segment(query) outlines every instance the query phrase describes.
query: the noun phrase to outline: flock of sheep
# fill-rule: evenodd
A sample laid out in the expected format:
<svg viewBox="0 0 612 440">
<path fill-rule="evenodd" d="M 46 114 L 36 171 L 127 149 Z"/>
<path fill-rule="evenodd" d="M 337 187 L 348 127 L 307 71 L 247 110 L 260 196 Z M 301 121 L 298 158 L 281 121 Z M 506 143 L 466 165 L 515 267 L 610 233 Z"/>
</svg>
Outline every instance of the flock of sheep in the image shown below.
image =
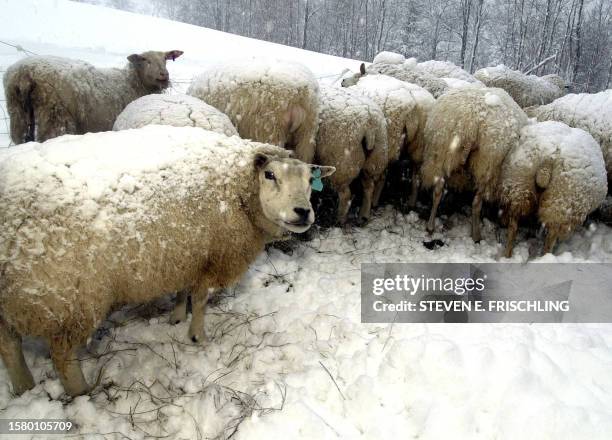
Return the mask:
<svg viewBox="0 0 612 440">
<path fill-rule="evenodd" d="M 238 281 L 265 245 L 308 229 L 314 220 L 310 191 L 320 189 L 320 178 L 328 177 L 339 201 L 335 222 L 347 223 L 351 202 L 351 183 L 359 178 L 363 192 L 357 222 L 366 223 L 385 190 L 387 169 L 402 156 L 412 162 L 411 185 L 403 190 L 414 207 L 421 188 L 433 190 L 433 201 L 427 229 L 433 233 L 437 209 L 445 189 L 472 192 L 472 238 L 480 241 L 480 213 L 483 202 L 496 203 L 508 230 L 506 256 L 510 257 L 520 218 L 535 217 L 547 230 L 544 252 L 551 251 L 556 241 L 569 235 L 606 198 L 612 153 L 610 124 L 611 90 L 595 95 L 565 95 L 564 83 L 557 75 L 540 78 L 509 71 L 502 67 L 483 69 L 473 76 L 449 62 L 405 60 L 401 55 L 383 52 L 367 67 L 342 81 L 342 86 L 321 85 L 307 68 L 295 63 L 266 60 L 228 64 L 212 68 L 195 77 L 186 95 L 160 94 L 170 83 L 165 61 L 177 59 L 182 51 L 131 54 L 125 69 L 99 69 L 84 62 L 52 57 L 29 57 L 10 67 L 3 78 L 14 146 L 0 154 L 0 352 L 17 394 L 36 385 L 22 355 L 21 335 L 44 337 L 50 344 L 51 356 L 65 391 L 74 396 L 89 390 L 76 353 L 114 306 L 125 303 L 148 301 L 170 292 L 180 292 L 170 322 L 186 320 L 187 293 L 192 297 L 193 313 L 188 335 L 194 343 L 204 340 L 204 312 L 209 295 Z M 602 106 L 596 116 L 586 111 L 579 118 L 572 98 Z"/>
</svg>

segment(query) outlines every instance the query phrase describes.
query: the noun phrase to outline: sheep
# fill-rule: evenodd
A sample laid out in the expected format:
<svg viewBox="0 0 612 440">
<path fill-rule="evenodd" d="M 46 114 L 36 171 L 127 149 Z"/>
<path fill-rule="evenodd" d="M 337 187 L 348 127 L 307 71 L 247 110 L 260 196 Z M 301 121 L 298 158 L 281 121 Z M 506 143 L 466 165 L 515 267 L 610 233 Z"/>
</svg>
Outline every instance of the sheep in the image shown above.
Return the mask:
<svg viewBox="0 0 612 440">
<path fill-rule="evenodd" d="M 390 76 L 402 81 L 415 84 L 425 89 L 429 92 L 436 98 L 440 96 L 448 90 L 448 87 L 444 81 L 433 76 L 425 72 L 421 72 L 415 68 L 416 62 L 412 63 L 408 60 L 402 64 L 379 63 L 373 64 L 367 67 L 362 63 L 360 66 L 360 71 L 349 77 L 343 79 L 341 83 L 343 87 L 349 87 L 357 83 L 359 79 L 369 74 L 380 74 Z"/>
<path fill-rule="evenodd" d="M 483 201 L 495 201 L 497 197 L 497 189 L 502 163 L 506 155 L 518 142 L 520 129 L 529 122 L 526 115 L 504 90 L 493 88 L 461 88 L 450 91 L 438 99 L 429 115 L 425 129 L 425 146 L 421 176 L 424 188 L 433 188 L 433 203 L 427 227 L 429 234 L 434 232 L 436 214 L 443 192 L 445 184 L 456 190 L 475 190 L 472 206 L 472 237 L 475 242 L 480 241 L 480 212 Z"/>
<path fill-rule="evenodd" d="M 556 120 L 564 123 L 572 127 L 583 129 L 591 134 L 599 144 L 602 150 L 608 176 L 609 186 L 612 181 L 612 90 L 607 90 L 594 94 L 570 94 L 556 100 L 549 104 L 537 107 L 531 107 L 525 110 L 530 117 L 536 117 L 538 121 Z"/>
<path fill-rule="evenodd" d="M 229 136 L 238 135 L 237 131 L 227 116 L 199 99 L 188 95 L 180 94 L 151 94 L 137 99 L 129 104 L 118 116 L 113 127 L 115 131 L 141 127 L 153 124 L 179 126 L 193 126 L 217 132 Z"/>
<path fill-rule="evenodd" d="M 309 165 L 289 157 L 289 152 L 277 147 L 231 137 L 193 127 L 152 126 L 139 129 L 60 137 L 42 144 L 29 143 L 0 152 L 0 353 L 11 378 L 14 392 L 19 394 L 35 385 L 23 357 L 20 337 L 27 335 L 44 338 L 49 342 L 52 360 L 66 392 L 73 396 L 87 392 L 88 388 L 75 352 L 115 305 L 149 301 L 166 293 L 189 289 L 192 295 L 193 313 L 188 335 L 194 343 L 204 339 L 203 318 L 208 296 L 216 290 L 236 282 L 268 242 L 289 232 L 304 232 L 315 221 L 310 202 L 312 170 L 319 169 L 323 177 L 333 174 L 334 168 Z"/>
<path fill-rule="evenodd" d="M 469 73 L 453 63 L 448 61 L 430 60 L 417 64 L 417 69 L 421 71 L 426 72 L 440 79 L 450 78 L 467 82 L 467 83 L 482 84 L 482 83 Z"/>
<path fill-rule="evenodd" d="M 607 181 L 605 167 L 601 150 L 591 135 L 581 129 L 571 128 L 563 123 L 550 121 L 527 125 L 522 129 L 519 143 L 511 150 L 503 163 L 501 175 L 500 204 L 504 215 L 509 221 L 505 254 L 507 258 L 511 258 L 519 219 L 537 213 L 537 217 L 547 230 L 543 253 L 552 252 L 556 242 L 569 236 L 577 226 L 583 223 L 587 215 L 593 211 L 604 201 L 607 191 Z"/>
<path fill-rule="evenodd" d="M 565 86 L 563 80 L 557 75 L 547 75 L 543 77 L 539 77 L 534 75 L 527 75 L 518 71 L 512 70 L 503 65 L 480 69 L 474 73 L 474 77 L 489 87 L 496 87 L 504 89 L 515 101 L 522 109 L 530 106 L 547 104 L 560 97 L 565 94 Z"/>
<path fill-rule="evenodd" d="M 159 93 L 169 86 L 169 75 L 165 65 L 167 60 L 174 60 L 183 54 L 182 50 L 173 50 L 166 52 L 152 51 L 129 55 L 127 66 L 122 69 L 113 68 L 101 69 L 83 61 L 51 56 L 34 56 L 25 58 L 10 66 L 5 73 L 3 80 L 8 112 L 10 117 L 10 135 L 14 144 L 35 141 L 41 142 L 65 134 L 79 134 L 111 130 L 116 117 L 132 101 L 142 96 L 153 93 Z"/>
<path fill-rule="evenodd" d="M 320 92 L 321 106 L 315 156 L 317 164 L 334 166 L 337 170 L 330 179 L 331 184 L 338 193 L 339 201 L 337 220 L 339 224 L 345 224 L 351 200 L 350 183 L 361 174 L 363 197 L 359 217 L 360 224 L 369 220 L 374 188 L 384 177 L 388 162 L 387 127 L 383 112 L 375 102 L 348 89 L 328 86 L 321 86 Z"/>
<path fill-rule="evenodd" d="M 434 97 L 425 89 L 413 84 L 407 83 L 385 75 L 365 75 L 349 88 L 372 99 L 381 107 L 386 118 L 388 138 L 388 159 L 390 163 L 399 159 L 402 151 L 406 152 L 412 162 L 412 186 L 408 203 L 409 207 L 415 207 L 419 183 L 417 171 L 423 159 L 425 125 L 429 114 L 435 102 Z M 383 185 L 379 184 L 375 192 L 374 200 L 377 205 Z"/>
<path fill-rule="evenodd" d="M 312 72 L 301 64 L 284 61 L 262 59 L 245 62 L 236 62 L 214 67 L 195 77 L 187 93 L 205 101 L 227 115 L 237 129 L 241 137 L 276 145 L 295 151 L 295 158 L 311 163 L 314 155 L 319 108 L 318 84 Z"/>
</svg>

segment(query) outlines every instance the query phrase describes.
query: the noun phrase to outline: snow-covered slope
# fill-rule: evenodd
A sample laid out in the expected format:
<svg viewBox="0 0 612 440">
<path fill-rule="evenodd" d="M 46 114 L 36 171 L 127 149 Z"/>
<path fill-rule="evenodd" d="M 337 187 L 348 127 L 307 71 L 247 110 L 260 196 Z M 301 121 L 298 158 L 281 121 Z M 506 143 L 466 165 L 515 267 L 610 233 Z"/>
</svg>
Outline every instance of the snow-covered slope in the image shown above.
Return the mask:
<svg viewBox="0 0 612 440">
<path fill-rule="evenodd" d="M 186 338 L 188 323 L 168 325 L 168 300 L 152 306 L 138 306 L 115 313 L 94 336 L 90 345 L 81 353 L 86 377 L 92 384 L 99 377 L 100 383 L 92 395 L 62 402 L 62 390 L 43 342 L 26 338 L 25 355 L 38 386 L 20 397 L 11 396 L 6 369 L 0 364 L 0 418 L 70 418 L 79 425 L 77 438 L 94 439 L 149 438 L 153 435 L 171 439 L 222 438 L 235 432 L 236 439 L 442 439 L 608 439 L 612 437 L 612 325 L 508 325 L 360 324 L 360 263 L 365 262 L 444 262 L 497 261 L 502 251 L 498 226 L 485 221 L 482 241 L 477 245 L 470 239 L 469 222 L 463 213 L 441 218 L 445 227 L 433 236 L 447 243 L 436 251 L 425 248 L 425 222 L 414 213 L 403 216 L 388 208 L 378 210 L 369 226 L 346 233 L 334 228 L 313 241 L 299 246 L 291 257 L 274 250 L 263 253 L 239 284 L 208 309 L 205 327 L 211 340 L 203 346 L 192 345 Z M 149 17 L 61 0 L 1 0 L 0 5 L 0 41 L 21 45 L 31 51 L 78 58 L 103 66 L 121 66 L 127 53 L 153 48 L 185 50 L 185 56 L 168 66 L 179 88 L 205 65 L 238 57 L 272 56 L 306 63 L 318 76 L 338 74 L 346 67 L 355 69 L 359 63 Z M 612 231 L 607 226 L 592 224 L 561 245 L 555 254 L 537 260 L 550 262 L 592 261 L 612 262 Z M 512 262 L 524 262 L 541 244 L 541 240 L 520 234 Z M 0 66 L 6 66 L 24 55 L 0 42 Z"/>
</svg>

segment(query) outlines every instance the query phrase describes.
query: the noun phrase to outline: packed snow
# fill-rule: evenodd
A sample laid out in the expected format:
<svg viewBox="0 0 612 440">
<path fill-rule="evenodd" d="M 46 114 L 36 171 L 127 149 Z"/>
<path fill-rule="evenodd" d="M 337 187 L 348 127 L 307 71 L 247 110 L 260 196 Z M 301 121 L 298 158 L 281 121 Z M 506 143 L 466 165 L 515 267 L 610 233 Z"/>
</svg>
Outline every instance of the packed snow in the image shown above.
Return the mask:
<svg viewBox="0 0 612 440">
<path fill-rule="evenodd" d="M 472 243 L 468 211 L 440 217 L 444 227 L 430 237 L 425 230 L 425 221 L 414 212 L 404 215 L 387 206 L 376 211 L 369 225 L 348 232 L 335 228 L 315 234 L 315 240 L 299 245 L 290 256 L 273 249 L 262 254 L 241 281 L 210 305 L 205 324 L 210 340 L 201 347 L 186 340 L 188 322 L 173 326 L 168 324 L 169 299 L 119 310 L 106 321 L 80 355 L 88 381 L 100 383 L 91 395 L 66 399 L 43 341 L 25 338 L 25 354 L 38 386 L 19 397 L 12 396 L 6 369 L 0 364 L 0 418 L 69 418 L 77 424 L 76 438 L 97 439 L 144 438 L 161 435 L 173 439 L 213 438 L 372 439 L 391 438 L 452 439 L 609 439 L 612 435 L 612 325 L 537 325 L 364 324 L 360 322 L 360 263 L 369 262 L 496 262 L 502 253 L 499 226 L 484 219 L 483 241 Z M 36 52 L 81 59 L 101 67 L 123 66 L 126 54 L 151 49 L 178 49 L 186 51 L 180 62 L 167 63 L 175 92 L 185 90 L 191 77 L 215 62 L 266 56 L 305 63 L 320 79 L 335 79 L 346 67 L 356 72 L 359 62 L 257 41 L 161 19 L 60 0 L 4 0 L 0 2 L 0 39 Z M 543 239 L 521 230 L 512 262 L 612 262 L 612 229 L 592 222 L 559 246 L 555 254 L 537 258 Z M 155 166 L 173 151 L 133 151 L 126 147 L 117 152 L 121 168 Z M 122 192 L 138 190 L 137 179 L 123 176 L 109 163 L 111 172 L 97 174 L 103 186 L 112 181 Z M 25 55 L 5 45 L 0 52 L 0 71 Z M 92 176 L 84 150 L 82 164 L 69 172 Z M 430 251 L 422 242 L 440 239 L 444 246 Z M 39 158 L 40 146 L 30 145 L 30 154 Z M 54 142 L 72 144 L 69 137 Z"/>
</svg>

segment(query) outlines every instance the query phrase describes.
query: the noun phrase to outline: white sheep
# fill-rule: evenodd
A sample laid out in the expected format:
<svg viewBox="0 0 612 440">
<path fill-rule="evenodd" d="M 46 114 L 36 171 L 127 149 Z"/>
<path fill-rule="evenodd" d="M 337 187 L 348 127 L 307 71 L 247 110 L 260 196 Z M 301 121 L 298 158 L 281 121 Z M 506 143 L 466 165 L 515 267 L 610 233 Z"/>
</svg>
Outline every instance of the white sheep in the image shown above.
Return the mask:
<svg viewBox="0 0 612 440">
<path fill-rule="evenodd" d="M 166 52 L 151 51 L 128 56 L 128 65 L 122 69 L 114 68 L 97 68 L 83 61 L 51 56 L 34 56 L 23 59 L 8 68 L 3 79 L 8 112 L 10 117 L 11 140 L 16 144 L 32 141 L 42 141 L 65 134 L 79 134 L 111 130 L 116 117 L 132 101 L 142 96 L 153 93 L 159 93 L 169 86 L 169 76 L 166 66 L 166 60 L 173 60 L 182 55 L 182 51 L 175 50 Z"/>
<path fill-rule="evenodd" d="M 449 61 L 444 61 L 431 60 L 423 62 L 417 64 L 417 69 L 428 73 L 438 78 L 450 78 L 476 84 L 482 85 L 482 83 L 472 75 L 460 67 Z"/>
<path fill-rule="evenodd" d="M 436 98 L 440 96 L 449 89 L 444 81 L 416 68 L 416 61 L 412 60 L 407 60 L 402 64 L 380 63 L 372 64 L 367 67 L 362 63 L 360 66 L 360 71 L 342 80 L 342 87 L 349 87 L 357 83 L 363 77 L 369 74 L 380 74 L 390 76 L 402 81 L 417 85 L 425 89 L 429 92 Z"/>
<path fill-rule="evenodd" d="M 480 213 L 483 201 L 496 201 L 501 165 L 506 155 L 518 142 L 521 128 L 528 123 L 528 118 L 507 93 L 501 89 L 481 88 L 461 88 L 449 91 L 437 100 L 429 116 L 425 130 L 425 148 L 421 170 L 422 183 L 425 188 L 433 188 L 433 203 L 427 229 L 431 234 L 434 230 L 436 213 L 446 184 L 455 190 L 473 190 L 475 193 L 472 205 L 472 237 L 477 243 L 480 239 Z"/>
<path fill-rule="evenodd" d="M 301 64 L 284 61 L 263 59 L 246 62 L 237 62 L 216 66 L 195 77 L 187 93 L 205 101 L 227 115 L 237 129 L 241 137 L 276 145 L 295 151 L 295 158 L 309 162 L 313 160 L 319 109 L 318 83 L 310 70 Z"/>
<path fill-rule="evenodd" d="M 510 151 L 503 164 L 501 178 L 500 203 L 504 215 L 509 222 L 505 257 L 511 257 L 519 220 L 534 213 L 547 232 L 543 253 L 552 252 L 556 241 L 570 235 L 577 226 L 583 223 L 587 215 L 593 211 L 604 201 L 607 191 L 607 178 L 602 153 L 597 143 L 590 134 L 580 129 L 570 127 L 563 123 L 550 121 L 528 125 L 522 128 L 520 142 Z"/>
<path fill-rule="evenodd" d="M 28 143 L 0 152 L 0 351 L 16 394 L 32 388 L 34 383 L 21 351 L 21 336 L 43 337 L 49 342 L 52 360 L 66 392 L 74 396 L 89 390 L 75 353 L 117 304 L 147 302 L 166 293 L 187 289 L 192 293 L 193 314 L 188 336 L 196 343 L 204 337 L 203 316 L 209 294 L 238 280 L 268 241 L 281 236 L 287 231 L 304 232 L 315 221 L 310 202 L 312 169 L 319 168 L 323 177 L 333 172 L 333 168 L 310 165 L 288 157 L 289 153 L 282 149 L 192 127 L 152 126 L 139 129 L 60 137 L 42 144 Z"/>
<path fill-rule="evenodd" d="M 549 103 L 565 94 L 565 82 L 557 75 L 548 75 L 541 77 L 534 75 L 527 75 L 520 72 L 512 70 L 502 64 L 497 66 L 484 68 L 479 70 L 474 73 L 474 77 L 489 87 L 495 87 L 504 89 L 515 101 L 522 108 Z"/>
<path fill-rule="evenodd" d="M 388 138 L 388 158 L 390 163 L 399 159 L 402 152 L 406 153 L 412 161 L 412 186 L 409 199 L 409 206 L 415 206 L 419 185 L 418 170 L 423 158 L 425 126 L 430 112 L 435 102 L 433 96 L 425 89 L 413 84 L 407 83 L 385 75 L 365 75 L 349 88 L 370 98 L 381 107 L 386 118 Z M 374 198 L 377 204 L 383 185 L 378 185 Z"/>
<path fill-rule="evenodd" d="M 562 122 L 572 127 L 583 129 L 591 134 L 600 145 L 606 165 L 609 182 L 612 182 L 612 90 L 607 90 L 594 94 L 571 94 L 557 99 L 550 104 L 526 109 L 527 114 L 532 117 L 536 117 L 540 121 L 554 120 Z"/>
<path fill-rule="evenodd" d="M 186 126 L 193 126 L 217 132 L 229 136 L 238 135 L 237 131 L 227 116 L 223 113 L 199 99 L 188 95 L 180 94 L 151 94 L 137 99 L 129 104 L 118 116 L 112 129 L 116 131 L 142 127 L 146 125 L 170 125 L 179 127 Z"/>
<path fill-rule="evenodd" d="M 346 222 L 351 200 L 350 183 L 361 175 L 363 197 L 359 217 L 360 223 L 369 220 L 374 190 L 384 177 L 388 162 L 387 128 L 384 115 L 379 106 L 372 100 L 348 89 L 328 86 L 320 86 L 321 107 L 315 157 L 318 164 L 333 166 L 337 169 L 330 179 L 331 184 L 338 193 L 339 201 L 337 220 L 341 225 Z"/>
</svg>

